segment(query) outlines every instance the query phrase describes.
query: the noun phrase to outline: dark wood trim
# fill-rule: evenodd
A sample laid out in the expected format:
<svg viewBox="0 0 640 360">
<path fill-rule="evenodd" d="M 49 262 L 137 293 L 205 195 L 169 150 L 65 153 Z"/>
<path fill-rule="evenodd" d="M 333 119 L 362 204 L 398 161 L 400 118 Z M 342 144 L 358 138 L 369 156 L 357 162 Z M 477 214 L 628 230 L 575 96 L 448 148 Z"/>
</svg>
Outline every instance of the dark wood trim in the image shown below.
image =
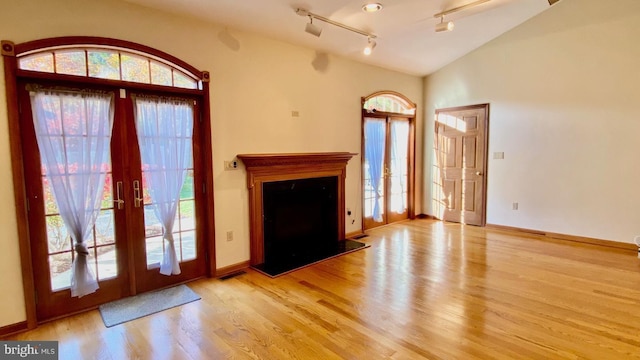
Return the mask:
<svg viewBox="0 0 640 360">
<path fill-rule="evenodd" d="M 12 335 L 29 330 L 28 324 L 27 321 L 24 321 L 16 323 L 0 327 L 0 340 L 4 337 Z"/>
<path fill-rule="evenodd" d="M 488 103 L 483 103 L 485 104 L 468 105 L 451 107 L 447 108 L 439 108 L 435 110 L 436 115 L 441 112 L 461 111 L 466 110 L 480 108 L 482 108 L 489 105 Z"/>
<path fill-rule="evenodd" d="M 145 53 L 163 59 L 172 63 L 196 76 L 200 76 L 200 80 L 206 80 L 202 78 L 203 72 L 197 69 L 193 66 L 174 56 L 151 47 L 137 43 L 128 41 L 110 38 L 87 36 L 69 36 L 67 37 L 60 37 L 40 39 L 15 45 L 15 52 L 18 56 L 23 53 L 42 49 L 73 45 L 85 45 L 90 47 L 91 45 L 106 46 L 110 46 L 128 49 L 135 51 Z"/>
<path fill-rule="evenodd" d="M 235 273 L 241 271 L 250 267 L 250 262 L 248 261 L 244 261 L 239 263 L 220 268 L 215 271 L 215 277 L 218 278 Z"/>
<path fill-rule="evenodd" d="M 365 159 L 365 119 L 363 110 L 363 106 L 366 100 L 362 96 L 360 105 L 361 113 L 361 135 L 360 140 L 361 145 L 360 168 L 360 177 L 361 181 L 360 185 L 360 189 L 361 205 L 360 203 L 361 210 L 360 215 L 361 230 L 364 234 L 365 226 L 365 218 L 364 214 L 365 208 L 365 200 L 364 196 L 365 182 L 365 175 L 364 171 Z"/>
<path fill-rule="evenodd" d="M 345 238 L 348 239 L 361 236 L 366 234 L 361 230 L 359 230 L 345 234 Z"/>
<path fill-rule="evenodd" d="M 247 173 L 247 186 L 249 190 L 250 230 L 250 265 L 258 265 L 264 263 L 264 237 L 262 215 L 262 184 L 268 182 L 319 177 L 338 176 L 338 222 L 339 240 L 345 240 L 345 183 L 347 162 L 356 154 L 345 152 L 326 152 L 324 153 L 293 153 L 271 154 L 240 154 L 236 156 L 242 160 L 245 165 Z"/>
<path fill-rule="evenodd" d="M 437 220 L 441 220 L 432 215 L 424 214 L 418 214 L 416 217 L 416 219 L 426 219 Z"/>
<path fill-rule="evenodd" d="M 578 236 L 529 229 L 495 224 L 486 224 L 486 228 L 507 231 L 512 231 L 531 234 L 554 239 L 588 244 L 608 247 L 633 251 L 638 251 L 638 246 L 634 244 L 615 241 Z"/>
<path fill-rule="evenodd" d="M 416 178 L 416 117 L 414 116 L 413 118 L 409 118 L 409 146 L 408 159 L 409 163 L 408 174 L 409 178 L 408 180 L 409 184 L 408 195 L 408 203 L 409 219 L 413 220 L 416 216 L 415 211 L 416 206 L 415 204 L 416 184 L 415 186 Z"/>
<path fill-rule="evenodd" d="M 34 276 L 31 258 L 31 250 L 29 240 L 29 234 L 26 191 L 22 151 L 20 124 L 19 102 L 17 88 L 17 60 L 15 56 L 4 55 L 4 53 L 10 54 L 7 48 L 7 41 L 2 41 L 5 78 L 5 93 L 7 105 L 7 112 L 11 160 L 11 166 L 13 185 L 14 199 L 20 258 L 26 315 L 27 328 L 32 329 L 36 327 L 37 323 Z"/>
<path fill-rule="evenodd" d="M 295 172 L 296 168 L 305 172 L 317 165 L 320 166 L 327 164 L 332 165 L 346 163 L 358 153 L 338 152 L 320 152 L 316 153 L 275 153 L 253 154 L 238 154 L 237 157 L 241 159 L 245 165 L 246 169 L 261 175 L 274 173 L 273 167 L 276 166 L 288 168 L 293 167 Z"/>
<path fill-rule="evenodd" d="M 13 42 L 5 40 L 0 41 L 1 48 L 0 53 L 3 56 L 7 56 L 14 57 L 15 55 L 15 46 Z"/>
<path fill-rule="evenodd" d="M 480 106 L 485 106 L 485 122 L 484 141 L 485 147 L 483 155 L 484 159 L 483 175 L 483 213 L 482 222 L 481 226 L 486 226 L 487 222 L 487 208 L 488 198 L 487 194 L 488 188 L 488 176 L 489 148 L 490 116 L 490 105 L 491 104 L 487 103 Z"/>
<path fill-rule="evenodd" d="M 115 88 L 125 88 L 129 90 L 136 91 L 140 90 L 180 95 L 189 95 L 202 96 L 204 90 L 181 88 L 159 85 L 132 82 L 119 80 L 115 80 L 87 77 L 62 74 L 55 74 L 26 70 L 16 69 L 18 78 L 35 79 L 47 81 L 58 82 L 73 83 L 100 86 L 102 87 L 107 86 Z"/>
<path fill-rule="evenodd" d="M 213 157 L 211 120 L 209 73 L 205 72 L 206 81 L 203 82 L 203 104 L 201 112 L 202 118 L 202 122 L 201 126 L 202 132 L 202 145 L 209 151 L 204 151 L 202 155 L 203 165 L 203 170 L 206 206 L 206 229 L 205 237 L 207 241 L 206 258 L 207 256 L 207 275 L 211 277 L 216 275 L 216 259 L 215 226 L 214 195 Z"/>
</svg>

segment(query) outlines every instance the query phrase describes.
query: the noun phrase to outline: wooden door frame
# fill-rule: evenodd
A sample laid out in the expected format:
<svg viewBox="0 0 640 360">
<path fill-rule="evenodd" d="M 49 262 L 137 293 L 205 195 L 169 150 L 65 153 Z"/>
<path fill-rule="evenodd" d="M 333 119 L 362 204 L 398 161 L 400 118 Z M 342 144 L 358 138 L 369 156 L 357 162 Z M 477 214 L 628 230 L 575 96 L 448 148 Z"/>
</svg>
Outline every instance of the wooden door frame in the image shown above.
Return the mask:
<svg viewBox="0 0 640 360">
<path fill-rule="evenodd" d="M 486 115 L 484 122 L 484 151 L 483 156 L 482 183 L 483 188 L 482 195 L 482 202 L 481 206 L 483 211 L 480 227 L 484 227 L 487 223 L 486 219 L 487 217 L 487 200 L 488 168 L 489 128 L 490 106 L 489 102 L 482 104 L 478 104 L 437 109 L 435 110 L 434 129 L 434 142 L 437 142 L 437 133 L 438 121 L 437 121 L 439 114 L 445 112 L 470 110 L 479 109 L 484 109 Z M 438 169 L 440 166 L 437 159 L 434 160 L 438 163 Z"/>
<path fill-rule="evenodd" d="M 194 74 L 198 74 L 202 83 L 202 90 L 177 89 L 161 86 L 131 83 L 127 82 L 126 87 L 131 88 L 161 90 L 170 93 L 187 93 L 198 94 L 202 99 L 202 111 L 200 115 L 202 126 L 203 163 L 206 212 L 203 217 L 206 235 L 205 258 L 207 265 L 207 277 L 216 276 L 214 193 L 212 163 L 212 150 L 210 102 L 210 91 L 209 87 L 210 75 L 208 71 L 201 71 L 187 63 L 167 53 L 138 43 L 110 38 L 78 36 L 49 38 L 17 44 L 4 39 L 0 43 L 0 54 L 3 58 L 11 166 L 17 230 L 26 320 L 8 326 L 13 333 L 36 328 L 38 324 L 36 309 L 36 296 L 33 266 L 31 260 L 31 251 L 25 178 L 20 123 L 20 108 L 18 96 L 18 78 L 51 79 L 62 78 L 87 84 L 106 83 L 117 84 L 122 82 L 117 81 L 33 72 L 18 69 L 18 56 L 23 53 L 43 48 L 65 45 L 98 45 L 129 49 L 166 60 Z"/>
<path fill-rule="evenodd" d="M 365 205 L 364 194 L 365 180 L 363 170 L 365 162 L 365 144 L 364 140 L 365 136 L 364 127 L 366 117 L 384 118 L 385 119 L 394 117 L 407 118 L 409 122 L 409 138 L 408 161 L 408 217 L 412 220 L 416 218 L 415 211 L 415 165 L 416 157 L 415 153 L 416 147 L 416 123 L 417 105 L 405 96 L 395 91 L 379 91 L 361 98 L 361 163 L 360 167 L 361 177 L 361 186 L 360 190 L 361 200 L 361 230 L 364 234 L 365 228 L 364 211 Z M 365 102 L 370 99 L 382 95 L 390 95 L 401 99 L 412 106 L 415 111 L 413 115 L 407 114 L 378 111 L 372 111 L 364 109 Z M 386 157 L 386 149 L 385 151 L 385 159 Z"/>
</svg>

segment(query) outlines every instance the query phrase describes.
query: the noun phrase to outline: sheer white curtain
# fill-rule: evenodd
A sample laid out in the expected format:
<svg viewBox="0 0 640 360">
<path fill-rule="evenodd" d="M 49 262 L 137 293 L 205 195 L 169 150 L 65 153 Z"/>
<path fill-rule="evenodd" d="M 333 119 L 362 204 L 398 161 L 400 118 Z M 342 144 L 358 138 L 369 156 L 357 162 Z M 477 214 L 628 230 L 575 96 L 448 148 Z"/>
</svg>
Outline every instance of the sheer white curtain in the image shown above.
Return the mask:
<svg viewBox="0 0 640 360">
<path fill-rule="evenodd" d="M 146 186 L 152 201 L 154 212 L 162 224 L 164 233 L 163 237 L 167 242 L 164 251 L 160 269 L 160 273 L 164 275 L 177 275 L 181 273 L 174 242 L 173 233 L 173 227 L 181 191 L 187 171 L 192 165 L 193 102 L 186 100 L 137 97 L 135 101 L 135 108 L 136 128 L 143 165 L 146 176 Z"/>
<path fill-rule="evenodd" d="M 372 215 L 374 220 L 378 222 L 383 221 L 380 205 L 380 197 L 383 190 L 384 184 L 382 180 L 383 176 L 385 140 L 385 128 L 386 124 L 384 119 L 365 118 L 365 159 L 368 165 L 368 171 L 374 196 L 373 212 Z"/>
<path fill-rule="evenodd" d="M 407 198 L 406 193 L 408 185 L 407 181 L 408 165 L 408 150 L 409 124 L 407 121 L 391 120 L 390 132 L 391 158 L 390 164 L 391 168 L 391 199 L 390 210 L 399 214 L 404 213 L 407 207 Z"/>
<path fill-rule="evenodd" d="M 100 287 L 87 261 L 89 253 L 86 243 L 90 236 L 100 209 L 106 173 L 109 167 L 111 134 L 114 116 L 112 94 L 42 90 L 31 91 L 31 103 L 36 136 L 45 173 L 49 179 L 54 197 L 65 226 L 73 241 L 76 255 L 72 265 L 71 280 L 71 296 L 80 297 L 94 292 Z"/>
</svg>

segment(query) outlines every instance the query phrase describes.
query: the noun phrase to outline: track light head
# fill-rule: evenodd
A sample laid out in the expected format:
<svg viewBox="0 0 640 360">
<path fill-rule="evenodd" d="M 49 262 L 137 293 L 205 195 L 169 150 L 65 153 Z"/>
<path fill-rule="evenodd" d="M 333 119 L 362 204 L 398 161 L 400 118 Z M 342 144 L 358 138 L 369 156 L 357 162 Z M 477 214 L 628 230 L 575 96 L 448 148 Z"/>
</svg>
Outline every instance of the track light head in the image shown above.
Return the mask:
<svg viewBox="0 0 640 360">
<path fill-rule="evenodd" d="M 310 22 L 306 26 L 305 31 L 317 37 L 321 36 L 322 28 L 317 26 L 313 24 L 313 20 L 319 20 L 325 23 L 362 35 L 368 37 L 368 44 L 364 51 L 368 56 L 376 45 L 375 41 L 372 40 L 376 38 L 376 35 L 341 23 L 311 12 L 304 9 L 298 8 L 294 11 L 300 16 L 305 16 L 309 17 Z"/>
<path fill-rule="evenodd" d="M 322 28 L 314 24 L 313 23 L 313 17 L 309 15 L 310 23 L 307 23 L 305 29 L 306 32 L 313 35 L 319 38 L 322 32 Z"/>
<path fill-rule="evenodd" d="M 377 43 L 373 40 L 370 38 L 368 38 L 368 42 L 366 47 L 365 47 L 363 51 L 364 55 L 368 56 L 371 55 L 372 52 L 375 47 L 376 47 Z"/>
<path fill-rule="evenodd" d="M 435 31 L 438 32 L 451 31 L 453 30 L 455 26 L 453 22 L 450 21 L 446 22 L 443 21 L 443 17 L 441 17 L 441 19 L 440 23 L 436 24 Z"/>
</svg>

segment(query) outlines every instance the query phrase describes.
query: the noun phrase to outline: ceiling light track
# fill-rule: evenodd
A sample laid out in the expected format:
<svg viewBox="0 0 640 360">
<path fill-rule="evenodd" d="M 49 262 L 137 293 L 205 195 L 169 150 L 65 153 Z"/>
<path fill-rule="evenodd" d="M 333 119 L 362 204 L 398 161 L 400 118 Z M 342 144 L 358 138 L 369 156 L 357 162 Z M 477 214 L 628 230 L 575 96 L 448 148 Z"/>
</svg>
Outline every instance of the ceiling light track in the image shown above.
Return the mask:
<svg viewBox="0 0 640 360">
<path fill-rule="evenodd" d="M 444 16 L 476 6 L 491 1 L 489 0 L 478 0 L 473 2 L 453 8 L 443 11 L 434 15 L 435 18 L 441 18 Z"/>
<path fill-rule="evenodd" d="M 307 16 L 311 19 L 316 19 L 335 26 L 367 37 L 367 38 L 374 39 L 376 38 L 376 35 L 338 22 L 322 16 L 310 12 L 304 9 L 297 8 L 295 11 L 298 15 L 303 16 Z"/>
</svg>

